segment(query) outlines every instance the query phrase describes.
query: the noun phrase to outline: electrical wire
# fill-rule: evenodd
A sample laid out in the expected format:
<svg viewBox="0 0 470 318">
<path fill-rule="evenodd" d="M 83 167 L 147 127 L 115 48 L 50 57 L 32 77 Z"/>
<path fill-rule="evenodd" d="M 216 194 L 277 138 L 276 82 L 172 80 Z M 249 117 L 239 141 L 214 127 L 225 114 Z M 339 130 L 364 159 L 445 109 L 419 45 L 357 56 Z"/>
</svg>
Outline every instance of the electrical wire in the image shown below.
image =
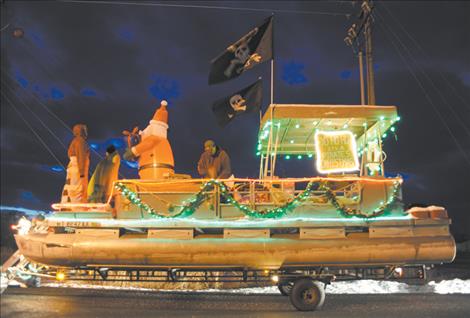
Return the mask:
<svg viewBox="0 0 470 318">
<path fill-rule="evenodd" d="M 453 114 L 457 121 L 464 129 L 470 137 L 470 130 L 465 124 L 460 117 L 455 111 L 452 106 L 448 103 L 447 99 L 443 96 L 441 92 L 436 86 L 433 81 L 425 71 L 418 66 L 418 70 L 429 82 L 433 88 L 438 94 L 452 114 Z M 388 26 L 385 20 L 381 14 L 376 10 L 376 15 L 384 21 L 384 23 L 388 30 L 395 38 L 398 42 L 405 50 L 409 57 L 411 61 L 417 65 L 419 65 L 413 57 L 413 55 L 406 45 L 401 40 L 399 36 L 390 28 Z"/>
<path fill-rule="evenodd" d="M 0 29 L 0 32 L 4 31 L 4 30 L 10 26 L 10 23 L 7 24 L 3 27 Z"/>
<path fill-rule="evenodd" d="M 29 95 L 30 96 L 34 99 L 52 116 L 60 123 L 73 135 L 73 132 L 71 128 L 61 119 L 44 104 L 35 94 L 25 90 Z M 8 76 L 12 81 L 16 81 L 15 80 L 10 74 L 5 71 L 1 70 L 3 74 Z M 100 159 L 103 159 L 103 156 L 97 152 L 97 151 L 92 148 L 91 147 L 91 151 L 97 155 Z"/>
<path fill-rule="evenodd" d="M 433 102 L 426 90 L 417 76 L 405 58 L 396 44 L 394 40 L 389 38 L 390 42 L 393 46 L 413 77 L 416 81 L 423 92 L 426 98 L 431 105 L 433 110 L 434 110 L 438 117 L 444 125 L 450 135 L 465 159 L 470 166 L 470 159 L 468 155 L 464 150 L 452 132 L 452 131 L 445 121 L 445 120 Z M 379 23 L 379 26 L 383 29 L 388 38 L 388 36 L 385 29 L 382 25 L 382 23 Z"/>
<path fill-rule="evenodd" d="M 349 18 L 351 14 L 339 12 L 317 11 L 284 10 L 282 9 L 258 8 L 235 7 L 225 6 L 218 6 L 196 5 L 174 4 L 169 4 L 149 2 L 141 2 L 119 1 L 96 1 L 74 0 L 60 0 L 57 2 L 76 4 L 94 4 L 117 5 L 125 5 L 144 6 L 148 6 L 182 8 L 226 10 L 241 11 L 263 12 L 278 13 L 306 14 L 315 15 L 342 16 Z"/>
<path fill-rule="evenodd" d="M 402 30 L 411 40 L 415 45 L 423 54 L 424 55 L 428 55 L 425 51 L 412 35 L 408 32 L 401 22 L 394 16 L 392 12 L 387 6 L 384 2 L 380 2 L 380 4 L 388 13 L 391 17 Z M 439 74 L 454 91 L 455 95 L 461 100 L 464 105 L 470 108 L 470 104 L 462 97 L 454 86 L 450 82 L 444 74 L 439 70 L 437 70 Z"/>
<path fill-rule="evenodd" d="M 37 56 L 31 52 L 30 51 L 31 49 L 26 47 L 26 46 L 23 41 L 19 42 L 24 46 L 24 50 L 22 50 L 22 52 L 26 52 L 29 56 L 30 57 L 30 61 L 36 62 L 37 66 L 38 64 L 48 76 L 52 80 L 56 81 L 57 79 L 47 67 L 37 59 Z M 72 132 L 71 128 L 52 113 L 46 105 L 45 108 L 49 113 L 51 115 L 52 115 L 61 122 L 64 127 L 66 127 L 67 130 L 72 133 Z M 96 154 L 100 159 L 104 158 L 101 155 L 92 148 L 93 153 Z M 42 105 L 43 105 L 41 101 L 37 99 L 33 92 L 31 95 Z M 57 59 L 58 58 L 53 57 L 53 59 L 57 62 L 62 62 Z M 79 99 L 78 102 L 80 106 L 84 106 Z M 10 78 L 14 81 L 16 80 L 10 76 Z"/>
<path fill-rule="evenodd" d="M 41 100 L 37 98 L 34 94 L 30 93 L 30 97 L 31 96 L 37 101 L 38 101 L 41 106 L 50 114 L 56 119 L 70 132 L 72 132 L 72 131 L 68 125 L 64 122 L 56 115 L 51 111 L 49 109 Z M 67 151 L 68 148 L 61 142 L 60 138 L 55 135 L 42 121 L 37 114 L 34 113 L 26 104 L 22 102 L 28 109 L 41 123 L 59 142 Z M 100 159 L 101 160 L 104 158 L 101 154 L 91 147 L 90 146 L 90 150 L 97 155 Z M 6 72 L 5 73 L 2 69 L 2 73 L 10 77 L 10 79 L 14 80 L 11 76 L 11 75 Z M 121 172 L 118 173 L 121 178 L 125 178 L 125 174 L 124 176 Z M 12 92 L 13 90 L 12 88 L 7 86 Z M 5 82 L 2 81 L 2 84 L 6 86 Z"/>
<path fill-rule="evenodd" d="M 19 96 L 19 95 L 15 93 L 14 89 L 10 87 L 2 80 L 2 84 L 9 89 L 10 93 L 15 95 L 20 102 L 25 108 L 29 110 L 29 111 L 41 124 L 60 144 L 66 151 L 67 149 L 66 145 L 61 141 L 61 140 L 41 119 Z"/>
<path fill-rule="evenodd" d="M 53 152 L 40 136 L 34 129 L 30 124 L 24 117 L 14 104 L 3 91 L 0 91 L 1 94 L 6 100 L 13 108 L 18 115 L 37 138 L 50 154 L 59 164 L 64 170 L 65 172 L 66 168 L 62 163 L 55 155 Z"/>
</svg>

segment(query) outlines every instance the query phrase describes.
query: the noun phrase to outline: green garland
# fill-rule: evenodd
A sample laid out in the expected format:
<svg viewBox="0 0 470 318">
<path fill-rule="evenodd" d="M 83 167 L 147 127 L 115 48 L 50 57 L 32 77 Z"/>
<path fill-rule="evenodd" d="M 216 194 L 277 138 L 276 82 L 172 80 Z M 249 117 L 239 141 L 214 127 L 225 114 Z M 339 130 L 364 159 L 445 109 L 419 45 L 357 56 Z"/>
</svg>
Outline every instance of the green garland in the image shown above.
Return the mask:
<svg viewBox="0 0 470 318">
<path fill-rule="evenodd" d="M 299 194 L 293 199 L 282 206 L 276 208 L 258 211 L 252 209 L 247 205 L 241 204 L 232 197 L 224 183 L 216 180 L 211 180 L 200 187 L 200 191 L 192 198 L 183 202 L 183 206 L 179 212 L 170 216 L 164 215 L 159 213 L 149 205 L 143 202 L 136 193 L 128 189 L 123 183 L 119 182 L 115 184 L 116 189 L 120 190 L 122 195 L 143 210 L 153 216 L 159 218 L 170 218 L 187 217 L 193 214 L 207 198 L 208 194 L 204 192 L 212 189 L 216 185 L 219 187 L 221 196 L 231 204 L 240 210 L 241 212 L 250 217 L 263 218 L 279 218 L 284 216 L 288 213 L 292 211 L 307 199 L 314 190 L 313 187 L 314 183 L 310 182 L 307 186 L 304 191 Z"/>
<path fill-rule="evenodd" d="M 169 218 L 188 217 L 193 214 L 196 210 L 202 204 L 205 199 L 207 195 L 204 193 L 209 186 L 207 182 L 196 195 L 191 199 L 186 202 L 179 212 L 171 216 L 165 215 L 159 213 L 149 205 L 143 202 L 136 193 L 130 190 L 123 184 L 124 183 L 119 182 L 115 184 L 116 189 L 120 190 L 122 195 L 140 208 L 154 217 L 161 218 Z"/>
<path fill-rule="evenodd" d="M 159 213 L 149 205 L 143 202 L 136 193 L 128 189 L 123 183 L 119 182 L 115 184 L 116 189 L 120 190 L 122 195 L 139 207 L 154 217 L 159 218 L 184 218 L 192 215 L 208 197 L 207 191 L 212 190 L 214 186 L 218 186 L 220 190 L 220 194 L 226 201 L 239 210 L 248 217 L 259 218 L 279 218 L 284 216 L 291 212 L 303 203 L 306 199 L 310 197 L 313 191 L 318 190 L 324 191 L 327 198 L 340 214 L 345 217 L 355 217 L 370 218 L 379 216 L 384 214 L 395 201 L 397 199 L 400 187 L 400 182 L 395 182 L 393 193 L 388 200 L 379 207 L 374 210 L 372 214 L 367 214 L 355 209 L 340 205 L 333 191 L 324 184 L 320 186 L 318 182 L 309 182 L 306 188 L 294 198 L 282 206 L 270 209 L 260 210 L 251 209 L 249 205 L 242 204 L 235 200 L 224 183 L 216 180 L 211 180 L 200 187 L 200 191 L 192 198 L 183 202 L 183 205 L 177 213 L 170 216 Z M 173 209 L 171 206 L 169 210 L 171 213 Z"/>
<path fill-rule="evenodd" d="M 250 217 L 259 218 L 278 218 L 282 217 L 291 212 L 305 201 L 311 194 L 315 190 L 313 187 L 314 183 L 318 187 L 318 183 L 309 182 L 305 190 L 300 193 L 293 199 L 288 202 L 282 206 L 276 208 L 263 210 L 260 211 L 251 209 L 248 205 L 241 204 L 233 198 L 233 197 L 229 192 L 224 184 L 216 181 L 221 190 L 221 195 L 231 204 L 240 210 L 241 212 Z"/>
<path fill-rule="evenodd" d="M 392 195 L 388 199 L 388 200 L 375 209 L 369 214 L 365 213 L 360 210 L 353 209 L 340 204 L 332 190 L 325 185 L 320 186 L 320 190 L 325 191 L 325 194 L 329 201 L 343 217 L 351 217 L 372 218 L 384 215 L 395 202 L 398 198 L 401 186 L 399 181 L 394 182 L 394 187 Z"/>
</svg>

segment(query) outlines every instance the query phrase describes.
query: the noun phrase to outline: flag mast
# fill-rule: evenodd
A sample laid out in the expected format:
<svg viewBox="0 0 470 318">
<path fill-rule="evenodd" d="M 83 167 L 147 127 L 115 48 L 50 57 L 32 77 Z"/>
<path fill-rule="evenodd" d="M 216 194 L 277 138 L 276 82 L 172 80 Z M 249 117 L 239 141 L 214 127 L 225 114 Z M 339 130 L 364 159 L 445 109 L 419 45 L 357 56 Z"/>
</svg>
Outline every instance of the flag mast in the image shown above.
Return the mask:
<svg viewBox="0 0 470 318">
<path fill-rule="evenodd" d="M 271 26 L 271 32 L 272 36 L 271 41 L 272 45 L 271 49 L 272 51 L 271 64 L 271 89 L 270 104 L 273 104 L 274 100 L 274 90 L 273 92 L 274 86 L 274 12 L 272 12 L 272 17 L 273 15 Z"/>
<path fill-rule="evenodd" d="M 266 177 L 268 176 L 268 160 L 269 162 L 269 172 L 272 178 L 274 174 L 273 167 L 277 155 L 275 151 L 273 156 L 271 150 L 272 144 L 273 126 L 273 110 L 271 106 L 270 117 L 270 121 L 271 123 L 270 127 L 270 131 L 268 143 L 266 161 L 265 170 L 263 176 Z M 274 89 L 273 91 L 274 85 L 274 55 L 273 53 L 271 58 L 270 87 L 270 105 L 272 105 L 274 101 Z M 272 19 L 271 28 L 272 39 L 271 37 L 272 48 L 272 52 L 275 52 L 273 47 L 274 43 L 273 37 L 274 39 L 274 13 L 272 13 L 273 18 Z M 277 151 L 277 139 L 275 147 Z"/>
<path fill-rule="evenodd" d="M 274 56 L 271 60 L 271 82 L 270 86 L 271 92 L 270 100 L 270 104 L 273 104 L 274 94 L 273 90 L 274 84 Z"/>
</svg>

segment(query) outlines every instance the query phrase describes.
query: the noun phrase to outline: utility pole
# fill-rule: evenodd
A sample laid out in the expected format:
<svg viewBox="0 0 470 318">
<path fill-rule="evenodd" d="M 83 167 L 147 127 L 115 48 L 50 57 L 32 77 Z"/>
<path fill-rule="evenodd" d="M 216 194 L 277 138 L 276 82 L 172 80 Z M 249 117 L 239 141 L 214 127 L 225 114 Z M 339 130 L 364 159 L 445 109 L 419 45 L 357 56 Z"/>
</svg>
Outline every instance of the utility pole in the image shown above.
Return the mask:
<svg viewBox="0 0 470 318">
<path fill-rule="evenodd" d="M 361 7 L 363 15 L 366 15 L 365 22 L 365 27 L 364 34 L 365 38 L 366 54 L 367 76 L 368 100 L 369 105 L 376 105 L 375 94 L 374 75 L 372 53 L 372 39 L 371 20 L 371 16 L 372 8 L 370 5 L 369 0 L 364 0 Z"/>
<path fill-rule="evenodd" d="M 366 70 L 367 100 L 368 105 L 376 105 L 373 64 L 372 53 L 372 14 L 373 6 L 370 0 L 363 0 L 361 7 L 361 11 L 358 16 L 358 22 L 353 24 L 349 29 L 347 33 L 347 36 L 344 40 L 346 44 L 352 48 L 354 54 L 358 54 L 359 61 L 361 100 L 361 104 L 365 105 L 363 72 L 363 53 L 365 50 Z M 363 39 L 361 42 L 361 34 L 363 34 Z"/>
<path fill-rule="evenodd" d="M 360 91 L 361 101 L 361 105 L 365 105 L 364 85 L 364 80 L 363 61 L 363 52 L 361 51 L 360 50 L 358 54 L 359 62 L 360 82 Z"/>
</svg>

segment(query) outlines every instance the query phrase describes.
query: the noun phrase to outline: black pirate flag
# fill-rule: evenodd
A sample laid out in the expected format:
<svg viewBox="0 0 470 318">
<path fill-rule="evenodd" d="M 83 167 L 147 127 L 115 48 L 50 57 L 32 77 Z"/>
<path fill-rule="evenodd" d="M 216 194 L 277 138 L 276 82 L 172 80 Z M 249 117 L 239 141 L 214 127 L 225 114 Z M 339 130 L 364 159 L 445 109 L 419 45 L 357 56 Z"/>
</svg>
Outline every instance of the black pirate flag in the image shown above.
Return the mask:
<svg viewBox="0 0 470 318">
<path fill-rule="evenodd" d="M 245 113 L 258 112 L 260 109 L 262 101 L 262 80 L 260 79 L 253 84 L 231 95 L 218 100 L 213 103 L 212 109 L 220 126 L 225 127 L 231 120 L 240 115 Z"/>
<path fill-rule="evenodd" d="M 209 84 L 220 83 L 238 77 L 246 70 L 251 68 L 256 65 L 269 60 L 273 58 L 272 16 L 264 21 L 260 26 L 254 28 L 239 40 L 230 46 L 218 57 L 211 61 L 211 68 L 209 76 Z"/>
</svg>

